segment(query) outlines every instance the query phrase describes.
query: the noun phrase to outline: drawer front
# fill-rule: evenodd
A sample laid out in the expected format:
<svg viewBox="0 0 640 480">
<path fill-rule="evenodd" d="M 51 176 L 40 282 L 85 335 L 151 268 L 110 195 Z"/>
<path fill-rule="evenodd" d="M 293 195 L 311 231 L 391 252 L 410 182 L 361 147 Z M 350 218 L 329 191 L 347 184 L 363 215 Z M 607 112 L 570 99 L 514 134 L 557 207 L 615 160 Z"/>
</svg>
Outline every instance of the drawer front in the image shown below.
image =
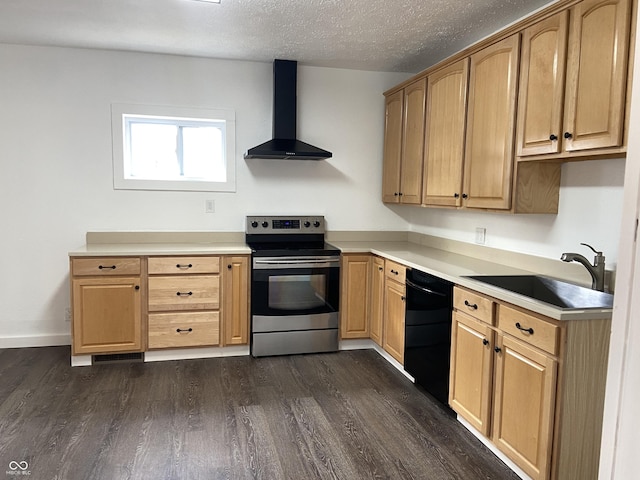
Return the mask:
<svg viewBox="0 0 640 480">
<path fill-rule="evenodd" d="M 176 276 L 149 277 L 148 282 L 149 293 L 148 297 L 149 311 L 180 310 L 219 309 L 220 279 L 218 275 L 186 276 Z"/>
<path fill-rule="evenodd" d="M 406 279 L 406 267 L 403 265 L 389 260 L 385 260 L 385 273 L 386 277 L 390 278 L 396 281 L 404 284 Z"/>
<path fill-rule="evenodd" d="M 141 271 L 141 260 L 137 257 L 106 257 L 102 258 L 92 257 L 86 258 L 72 258 L 72 275 L 77 276 L 94 276 L 139 275 Z"/>
<path fill-rule="evenodd" d="M 494 302 L 490 299 L 482 295 L 456 286 L 454 289 L 454 308 L 490 325 L 494 325 Z"/>
<path fill-rule="evenodd" d="M 182 256 L 178 257 L 148 257 L 148 274 L 170 274 L 219 273 L 220 269 L 220 258 L 216 256 L 201 256 L 185 257 Z"/>
<path fill-rule="evenodd" d="M 149 349 L 162 348 L 202 346 L 219 346 L 219 312 L 193 312 L 149 314 L 148 345 Z"/>
<path fill-rule="evenodd" d="M 560 329 L 558 326 L 536 317 L 504 305 L 498 305 L 498 328 L 504 332 L 523 341 L 539 348 L 553 355 L 558 353 L 558 343 Z"/>
</svg>

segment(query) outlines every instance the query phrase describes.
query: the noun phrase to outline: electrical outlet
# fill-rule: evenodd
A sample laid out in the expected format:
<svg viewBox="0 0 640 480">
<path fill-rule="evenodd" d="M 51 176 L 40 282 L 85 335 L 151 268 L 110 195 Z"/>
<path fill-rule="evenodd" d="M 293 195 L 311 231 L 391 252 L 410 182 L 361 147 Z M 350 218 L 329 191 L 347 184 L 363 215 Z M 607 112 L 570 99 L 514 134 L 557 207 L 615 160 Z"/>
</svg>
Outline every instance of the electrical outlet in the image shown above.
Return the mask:
<svg viewBox="0 0 640 480">
<path fill-rule="evenodd" d="M 205 212 L 208 213 L 215 213 L 215 201 L 212 199 L 210 199 L 205 201 Z"/>
<path fill-rule="evenodd" d="M 475 242 L 477 244 L 483 245 L 485 244 L 486 236 L 486 228 L 482 227 L 477 227 L 476 229 Z"/>
<path fill-rule="evenodd" d="M 72 312 L 71 308 L 70 307 L 66 307 L 64 312 L 65 316 L 65 322 L 71 322 Z"/>
</svg>

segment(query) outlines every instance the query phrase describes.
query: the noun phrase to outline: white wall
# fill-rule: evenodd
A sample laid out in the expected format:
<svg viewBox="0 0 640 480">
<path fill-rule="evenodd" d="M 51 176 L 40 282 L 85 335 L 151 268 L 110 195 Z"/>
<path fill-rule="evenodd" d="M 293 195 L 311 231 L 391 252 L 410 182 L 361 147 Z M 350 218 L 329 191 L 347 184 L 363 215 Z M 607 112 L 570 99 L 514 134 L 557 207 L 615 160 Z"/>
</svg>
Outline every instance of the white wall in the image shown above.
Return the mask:
<svg viewBox="0 0 640 480">
<path fill-rule="evenodd" d="M 3 208 L 0 249 L 3 253 L 0 288 L 0 347 L 67 342 L 70 324 L 64 322 L 64 309 L 69 305 L 68 252 L 83 244 L 86 231 L 113 230 L 153 230 L 242 231 L 246 214 L 311 213 L 326 215 L 330 229 L 406 229 L 406 221 L 379 203 L 384 109 L 382 91 L 405 79 L 406 75 L 299 66 L 299 99 L 298 132 L 301 139 L 333 152 L 333 159 L 319 162 L 243 160 L 243 151 L 271 138 L 272 64 L 92 50 L 0 45 L 1 150 L 0 201 Z M 237 193 L 115 191 L 112 187 L 110 107 L 111 102 L 235 109 L 236 115 Z M 215 199 L 216 214 L 205 214 L 205 199 Z"/>
<path fill-rule="evenodd" d="M 625 165 L 624 159 L 568 162 L 562 166 L 559 210 L 557 215 L 515 215 L 467 211 L 453 211 L 442 209 L 416 209 L 403 213 L 411 224 L 411 229 L 423 233 L 474 243 L 476 226 L 486 228 L 486 246 L 524 253 L 558 260 L 562 252 L 579 252 L 591 260 L 593 253 L 585 247 L 578 245 L 583 241 L 604 252 L 607 269 L 614 270 L 616 266 L 622 209 Z"/>
</svg>

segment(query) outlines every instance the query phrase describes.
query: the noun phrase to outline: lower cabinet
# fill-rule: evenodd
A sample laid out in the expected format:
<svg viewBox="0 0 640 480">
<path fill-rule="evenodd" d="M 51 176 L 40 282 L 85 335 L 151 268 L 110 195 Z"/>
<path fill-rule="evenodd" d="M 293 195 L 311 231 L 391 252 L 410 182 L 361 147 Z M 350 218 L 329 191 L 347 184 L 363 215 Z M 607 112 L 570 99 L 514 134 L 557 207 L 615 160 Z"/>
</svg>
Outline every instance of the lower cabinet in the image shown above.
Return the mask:
<svg viewBox="0 0 640 480">
<path fill-rule="evenodd" d="M 340 324 L 340 335 L 342 339 L 369 338 L 370 334 L 370 301 L 373 297 L 370 291 L 370 269 L 372 256 L 368 254 L 343 254 L 341 260 L 341 269 Z"/>
<path fill-rule="evenodd" d="M 106 257 L 75 257 L 70 259 L 72 306 L 72 355 L 105 354 L 174 348 L 233 345 L 246 345 L 249 341 L 249 290 L 250 264 L 248 255 L 230 256 L 201 255 L 194 256 Z"/>
<path fill-rule="evenodd" d="M 141 264 L 139 258 L 93 258 L 71 259 L 72 331 L 72 354 L 77 355 L 143 351 L 142 330 L 142 311 Z"/>
<path fill-rule="evenodd" d="M 370 303 L 369 301 L 370 312 L 369 316 L 370 322 L 370 338 L 380 346 L 383 346 L 383 328 L 384 306 L 385 279 L 384 266 L 384 259 L 377 256 L 372 256 L 371 272 L 370 279 Z"/>
<path fill-rule="evenodd" d="M 250 256 L 229 256 L 223 257 L 223 289 L 222 293 L 223 299 L 222 305 L 224 319 L 222 328 L 223 332 L 222 345 L 247 345 L 249 341 L 249 300 Z"/>
<path fill-rule="evenodd" d="M 452 334 L 450 385 L 450 405 L 456 412 L 490 441 L 528 475 L 534 479 L 580 480 L 597 478 L 610 324 L 610 320 L 604 319 L 558 322 L 491 299 L 457 286 L 454 291 L 454 310 Z"/>
<path fill-rule="evenodd" d="M 383 346 L 384 350 L 400 363 L 404 363 L 405 312 L 405 291 L 406 267 L 386 259 L 385 264 L 384 309 L 383 324 Z"/>
</svg>

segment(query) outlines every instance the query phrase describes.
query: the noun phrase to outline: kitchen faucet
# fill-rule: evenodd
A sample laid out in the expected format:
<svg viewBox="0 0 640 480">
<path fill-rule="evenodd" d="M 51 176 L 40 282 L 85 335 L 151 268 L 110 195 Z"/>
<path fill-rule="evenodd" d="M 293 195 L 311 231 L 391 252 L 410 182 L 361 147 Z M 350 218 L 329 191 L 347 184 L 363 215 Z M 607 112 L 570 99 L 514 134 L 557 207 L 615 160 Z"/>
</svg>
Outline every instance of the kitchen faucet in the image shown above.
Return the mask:
<svg viewBox="0 0 640 480">
<path fill-rule="evenodd" d="M 604 291 L 605 267 L 605 258 L 601 252 L 596 250 L 590 245 L 582 242 L 581 245 L 586 246 L 592 250 L 596 254 L 593 265 L 583 256 L 577 253 L 563 253 L 560 258 L 562 261 L 569 262 L 575 261 L 581 263 L 589 272 L 592 278 L 592 284 L 591 288 L 600 291 Z"/>
</svg>

